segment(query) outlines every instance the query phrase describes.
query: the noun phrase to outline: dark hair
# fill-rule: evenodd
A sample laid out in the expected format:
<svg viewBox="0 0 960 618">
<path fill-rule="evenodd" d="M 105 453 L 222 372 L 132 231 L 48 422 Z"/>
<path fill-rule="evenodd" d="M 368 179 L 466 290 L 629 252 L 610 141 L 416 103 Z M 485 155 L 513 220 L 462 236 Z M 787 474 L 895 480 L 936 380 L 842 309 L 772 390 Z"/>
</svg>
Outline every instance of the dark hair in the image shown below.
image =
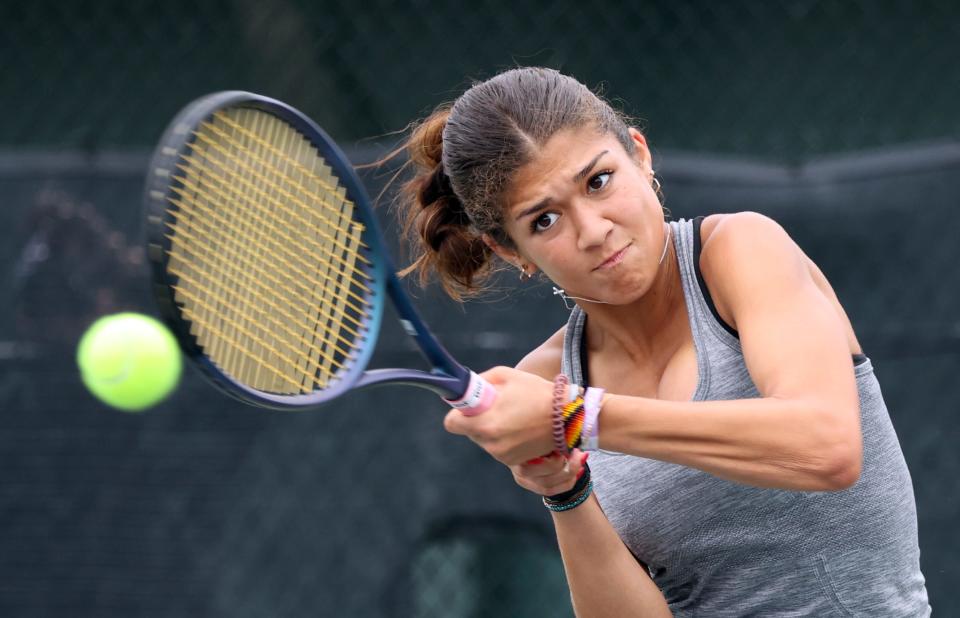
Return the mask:
<svg viewBox="0 0 960 618">
<path fill-rule="evenodd" d="M 434 271 L 448 294 L 458 300 L 481 291 L 483 283 L 495 269 L 490 250 L 481 238 L 486 233 L 503 246 L 514 247 L 503 227 L 504 195 L 515 175 L 557 131 L 593 126 L 601 133 L 614 134 L 629 154 L 635 151 L 625 118 L 576 79 L 546 68 L 516 68 L 472 86 L 451 105 L 441 106 L 414 128 L 404 147 L 416 172 L 400 194 L 406 229 L 414 243 L 415 260 L 402 274 L 417 271 L 423 285 Z"/>
</svg>

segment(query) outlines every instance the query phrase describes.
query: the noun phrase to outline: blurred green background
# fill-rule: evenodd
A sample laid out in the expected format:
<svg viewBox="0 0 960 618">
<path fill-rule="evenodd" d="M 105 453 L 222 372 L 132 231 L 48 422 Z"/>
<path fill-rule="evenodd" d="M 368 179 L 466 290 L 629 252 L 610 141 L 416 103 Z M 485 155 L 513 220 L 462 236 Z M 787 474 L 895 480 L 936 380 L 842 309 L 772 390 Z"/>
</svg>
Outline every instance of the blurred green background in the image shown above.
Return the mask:
<svg viewBox="0 0 960 618">
<path fill-rule="evenodd" d="M 146 416 L 107 411 L 82 389 L 72 355 L 81 331 L 99 315 L 125 309 L 151 312 L 139 225 L 140 191 L 148 153 L 172 115 L 193 98 L 219 89 L 246 89 L 279 98 L 307 112 L 343 144 L 357 162 L 370 161 L 398 142 L 402 128 L 478 80 L 517 65 L 546 65 L 574 75 L 637 120 L 650 139 L 669 207 L 676 218 L 747 209 L 768 213 L 782 223 L 831 279 L 875 365 L 915 482 L 924 573 L 936 614 L 960 615 L 960 537 L 957 533 L 960 420 L 960 299 L 954 274 L 960 253 L 953 230 L 960 222 L 960 78 L 960 3 L 945 0 L 670 2 L 365 2 L 285 0 L 0 2 L 0 200 L 0 495 L 0 616 L 558 616 L 571 614 L 549 520 L 536 498 L 514 486 L 509 474 L 471 444 L 442 432 L 443 406 L 430 395 L 393 388 L 356 393 L 316 413 L 290 414 L 255 410 L 226 399 L 190 370 L 176 396 Z M 459 307 L 432 290 L 416 292 L 427 319 L 452 351 L 474 368 L 513 363 L 564 322 L 565 310 L 542 283 L 518 289 L 510 279 L 491 298 Z M 387 331 L 374 363 L 384 366 L 417 362 L 404 334 Z M 385 174 L 367 173 L 371 193 L 381 188 Z M 381 211 L 388 233 L 395 228 L 389 210 Z"/>
</svg>

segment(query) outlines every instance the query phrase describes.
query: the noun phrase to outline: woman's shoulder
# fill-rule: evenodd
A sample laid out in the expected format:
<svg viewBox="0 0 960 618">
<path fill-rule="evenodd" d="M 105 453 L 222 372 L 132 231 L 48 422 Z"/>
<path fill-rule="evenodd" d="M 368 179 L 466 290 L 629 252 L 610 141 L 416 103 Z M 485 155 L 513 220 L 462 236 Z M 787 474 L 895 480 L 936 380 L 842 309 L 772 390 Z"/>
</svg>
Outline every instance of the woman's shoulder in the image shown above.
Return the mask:
<svg viewBox="0 0 960 618">
<path fill-rule="evenodd" d="M 566 330 L 566 324 L 540 345 L 529 353 L 516 365 L 517 369 L 551 380 L 561 371 L 564 339 Z"/>
<path fill-rule="evenodd" d="M 704 218 L 700 226 L 701 238 L 700 271 L 706 285 L 710 291 L 719 314 L 729 325 L 735 322 L 731 305 L 737 296 L 755 288 L 755 284 L 765 281 L 793 279 L 788 275 L 807 272 L 809 260 L 781 226 L 771 218 L 755 212 L 744 211 L 739 213 L 711 215 Z"/>
<path fill-rule="evenodd" d="M 785 230 L 776 221 L 765 215 L 750 211 L 743 211 L 734 213 L 715 214 L 704 217 L 700 227 L 702 248 L 705 252 L 710 243 L 716 245 L 728 242 L 752 238 L 759 240 L 772 237 L 777 237 L 782 240 L 788 240 Z"/>
</svg>

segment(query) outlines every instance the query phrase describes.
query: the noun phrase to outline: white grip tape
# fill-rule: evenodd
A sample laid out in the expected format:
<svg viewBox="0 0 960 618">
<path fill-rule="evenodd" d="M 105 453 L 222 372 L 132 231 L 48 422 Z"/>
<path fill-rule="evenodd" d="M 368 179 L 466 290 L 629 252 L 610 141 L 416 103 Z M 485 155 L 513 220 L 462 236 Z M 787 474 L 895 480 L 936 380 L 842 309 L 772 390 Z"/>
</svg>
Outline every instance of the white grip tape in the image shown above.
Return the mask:
<svg viewBox="0 0 960 618">
<path fill-rule="evenodd" d="M 453 407 L 458 409 L 464 414 L 470 416 L 480 414 L 486 410 L 491 406 L 496 395 L 496 390 L 485 380 L 476 373 L 471 371 L 468 386 L 463 396 L 456 400 L 451 400 L 445 399 L 445 401 Z"/>
</svg>

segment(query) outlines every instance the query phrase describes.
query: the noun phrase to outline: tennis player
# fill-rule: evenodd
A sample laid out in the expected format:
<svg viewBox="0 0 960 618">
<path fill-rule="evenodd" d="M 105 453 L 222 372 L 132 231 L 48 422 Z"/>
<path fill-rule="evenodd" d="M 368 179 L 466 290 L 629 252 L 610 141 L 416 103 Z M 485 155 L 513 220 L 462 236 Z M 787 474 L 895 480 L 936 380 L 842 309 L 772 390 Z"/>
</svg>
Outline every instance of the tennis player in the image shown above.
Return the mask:
<svg viewBox="0 0 960 618">
<path fill-rule="evenodd" d="M 662 209 L 650 149 L 644 135 L 577 80 L 545 68 L 510 69 L 469 89 L 452 104 L 441 108 L 415 128 L 406 146 L 418 172 L 406 187 L 408 221 L 421 250 L 411 268 L 424 280 L 435 274 L 454 299 L 481 291 L 487 275 L 504 263 L 516 268 L 522 281 L 536 274 L 549 278 L 573 307 L 568 323 L 513 368 L 498 367 L 483 374 L 500 393 L 492 410 L 471 418 L 453 409 L 444 420 L 447 430 L 470 438 L 511 469 L 517 484 L 542 496 L 552 515 L 577 616 L 928 616 L 931 611 L 919 563 L 916 512 L 911 480 L 873 368 L 825 276 L 775 221 L 747 212 L 670 222 Z M 582 446 L 569 452 L 553 428 L 559 409 L 572 399 L 584 414 Z"/>
</svg>

